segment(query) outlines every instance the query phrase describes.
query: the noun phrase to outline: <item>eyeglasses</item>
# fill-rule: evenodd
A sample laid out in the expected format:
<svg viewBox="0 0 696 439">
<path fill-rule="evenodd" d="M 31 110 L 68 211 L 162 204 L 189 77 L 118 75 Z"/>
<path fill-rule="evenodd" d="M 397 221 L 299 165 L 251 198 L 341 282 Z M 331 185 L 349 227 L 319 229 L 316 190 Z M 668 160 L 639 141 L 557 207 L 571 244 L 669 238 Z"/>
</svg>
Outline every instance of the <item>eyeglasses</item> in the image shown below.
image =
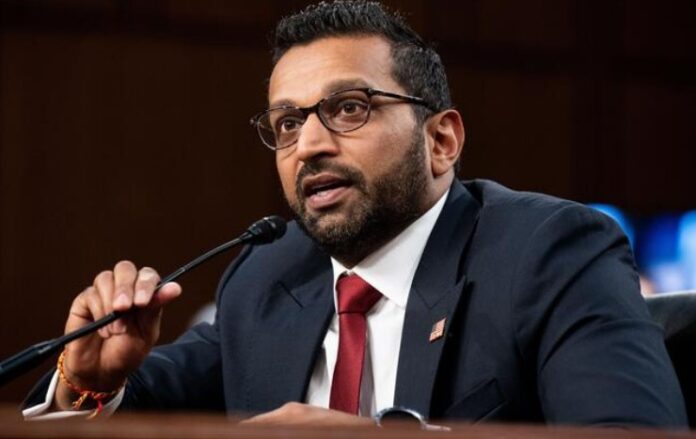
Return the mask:
<svg viewBox="0 0 696 439">
<path fill-rule="evenodd" d="M 424 99 L 418 97 L 403 95 L 367 88 L 356 88 L 336 92 L 329 95 L 310 107 L 282 106 L 271 108 L 256 115 L 249 122 L 255 126 L 262 141 L 267 147 L 273 150 L 278 150 L 292 146 L 298 140 L 301 129 L 310 114 L 316 113 L 323 126 L 334 133 L 343 133 L 357 130 L 368 122 L 372 107 L 372 97 L 379 96 L 400 100 L 412 104 L 424 106 L 434 111 Z"/>
</svg>

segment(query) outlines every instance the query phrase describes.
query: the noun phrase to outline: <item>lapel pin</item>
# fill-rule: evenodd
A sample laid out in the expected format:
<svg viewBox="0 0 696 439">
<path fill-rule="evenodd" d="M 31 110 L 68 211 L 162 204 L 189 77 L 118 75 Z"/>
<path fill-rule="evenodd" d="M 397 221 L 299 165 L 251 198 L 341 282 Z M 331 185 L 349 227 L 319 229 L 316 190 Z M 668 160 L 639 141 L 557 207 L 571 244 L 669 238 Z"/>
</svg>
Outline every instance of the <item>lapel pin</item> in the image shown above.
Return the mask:
<svg viewBox="0 0 696 439">
<path fill-rule="evenodd" d="M 446 323 L 446 318 L 442 318 L 442 319 L 438 321 L 433 325 L 429 338 L 429 342 L 433 342 L 443 337 Z"/>
</svg>

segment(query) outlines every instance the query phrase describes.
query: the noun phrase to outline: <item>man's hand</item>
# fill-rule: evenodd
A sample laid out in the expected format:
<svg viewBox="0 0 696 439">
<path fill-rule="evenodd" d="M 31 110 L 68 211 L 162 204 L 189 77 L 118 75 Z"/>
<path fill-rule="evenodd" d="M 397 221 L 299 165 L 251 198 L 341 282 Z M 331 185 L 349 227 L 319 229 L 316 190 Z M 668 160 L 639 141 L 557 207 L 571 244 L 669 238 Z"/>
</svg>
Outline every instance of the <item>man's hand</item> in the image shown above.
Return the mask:
<svg viewBox="0 0 696 439">
<path fill-rule="evenodd" d="M 114 311 L 125 311 L 135 307 L 133 312 L 102 328 L 98 332 L 74 341 L 66 346 L 66 355 L 63 365 L 66 378 L 81 389 L 109 392 L 122 385 L 128 375 L 137 369 L 159 337 L 162 307 L 180 295 L 181 287 L 175 283 L 167 283 L 155 294 L 155 287 L 161 278 L 154 269 L 146 267 L 139 270 L 130 261 L 121 261 L 110 271 L 105 271 L 96 276 L 94 283 L 75 298 L 71 307 L 65 329 L 67 334 Z M 59 409 L 67 410 L 75 397 L 65 384 L 60 382 L 53 402 Z"/>
<path fill-rule="evenodd" d="M 371 418 L 355 416 L 344 412 L 322 408 L 295 402 L 290 402 L 275 410 L 255 416 L 242 422 L 242 424 L 261 425 L 278 426 L 276 425 L 293 426 L 308 426 L 319 427 L 323 426 L 346 427 L 364 427 L 375 426 L 375 421 Z"/>
</svg>

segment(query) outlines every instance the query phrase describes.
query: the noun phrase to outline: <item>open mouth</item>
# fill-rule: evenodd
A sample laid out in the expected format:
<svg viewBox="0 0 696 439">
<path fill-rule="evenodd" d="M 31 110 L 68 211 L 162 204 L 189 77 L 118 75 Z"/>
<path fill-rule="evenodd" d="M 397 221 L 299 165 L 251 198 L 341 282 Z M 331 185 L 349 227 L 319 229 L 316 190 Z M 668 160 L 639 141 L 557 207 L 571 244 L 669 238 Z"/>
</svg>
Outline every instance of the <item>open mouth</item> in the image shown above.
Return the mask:
<svg viewBox="0 0 696 439">
<path fill-rule="evenodd" d="M 302 184 L 303 194 L 308 198 L 316 195 L 321 196 L 334 189 L 350 186 L 350 184 L 348 180 L 333 175 L 325 174 L 319 174 L 321 175 L 305 178 Z"/>
<path fill-rule="evenodd" d="M 342 195 L 353 184 L 347 179 L 330 174 L 323 173 L 318 175 L 305 178 L 302 182 L 302 188 L 303 194 L 308 203 L 308 207 L 317 209 L 329 207 L 339 201 Z"/>
</svg>

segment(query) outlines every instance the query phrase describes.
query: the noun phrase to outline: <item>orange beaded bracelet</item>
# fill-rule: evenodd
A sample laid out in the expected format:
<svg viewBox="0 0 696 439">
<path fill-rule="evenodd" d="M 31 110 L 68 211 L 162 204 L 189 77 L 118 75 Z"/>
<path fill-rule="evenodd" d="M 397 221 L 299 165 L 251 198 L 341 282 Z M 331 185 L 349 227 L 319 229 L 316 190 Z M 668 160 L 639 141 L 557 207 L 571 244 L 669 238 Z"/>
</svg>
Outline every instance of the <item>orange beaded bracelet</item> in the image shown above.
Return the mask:
<svg viewBox="0 0 696 439">
<path fill-rule="evenodd" d="M 57 364 L 57 368 L 60 380 L 74 392 L 79 395 L 79 398 L 72 403 L 72 410 L 79 410 L 88 398 L 94 400 L 97 405 L 96 409 L 87 418 L 91 419 L 100 414 L 103 409 L 103 401 L 108 399 L 118 394 L 125 384 L 121 385 L 118 389 L 108 392 L 100 392 L 82 389 L 69 381 L 64 372 L 64 360 L 66 356 L 66 351 L 64 350 L 59 356 Z"/>
</svg>

